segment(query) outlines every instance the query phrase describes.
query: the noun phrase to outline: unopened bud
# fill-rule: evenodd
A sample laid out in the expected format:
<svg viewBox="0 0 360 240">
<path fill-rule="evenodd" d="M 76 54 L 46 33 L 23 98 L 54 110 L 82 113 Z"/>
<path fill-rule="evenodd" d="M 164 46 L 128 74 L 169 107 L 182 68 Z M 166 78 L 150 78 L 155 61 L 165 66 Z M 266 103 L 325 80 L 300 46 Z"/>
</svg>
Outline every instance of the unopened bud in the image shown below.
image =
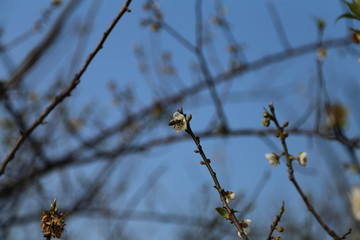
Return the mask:
<svg viewBox="0 0 360 240">
<path fill-rule="evenodd" d="M 264 118 L 269 118 L 270 116 L 271 115 L 267 112 L 264 112 L 263 115 Z"/>
<path fill-rule="evenodd" d="M 284 128 L 288 126 L 289 125 L 289 121 L 285 121 L 283 124 L 283 126 Z"/>
<path fill-rule="evenodd" d="M 262 122 L 262 125 L 266 127 L 269 127 L 270 125 L 270 119 L 269 118 L 265 118 Z"/>
<path fill-rule="evenodd" d="M 280 137 L 281 133 L 278 129 L 275 133 L 275 135 L 278 139 Z"/>
<path fill-rule="evenodd" d="M 279 232 L 283 232 L 284 231 L 284 227 L 276 227 L 276 230 Z"/>
<path fill-rule="evenodd" d="M 360 44 L 360 33 L 354 31 L 352 34 L 352 38 L 354 43 L 356 44 Z"/>
<path fill-rule="evenodd" d="M 192 118 L 192 115 L 190 113 L 187 117 L 187 122 L 190 122 Z"/>
<path fill-rule="evenodd" d="M 270 102 L 269 105 L 269 107 L 272 113 L 275 109 L 274 108 L 273 102 Z"/>
<path fill-rule="evenodd" d="M 284 131 L 282 135 L 282 138 L 285 139 L 288 137 L 288 132 Z"/>
</svg>

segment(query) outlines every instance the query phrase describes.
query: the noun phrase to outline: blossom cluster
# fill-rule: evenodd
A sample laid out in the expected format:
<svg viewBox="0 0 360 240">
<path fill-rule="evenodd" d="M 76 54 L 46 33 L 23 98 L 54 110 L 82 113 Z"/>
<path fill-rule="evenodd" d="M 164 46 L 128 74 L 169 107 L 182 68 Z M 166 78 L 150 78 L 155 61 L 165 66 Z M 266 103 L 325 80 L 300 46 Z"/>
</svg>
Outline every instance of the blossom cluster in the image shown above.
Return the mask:
<svg viewBox="0 0 360 240">
<path fill-rule="evenodd" d="M 188 122 L 185 115 L 182 113 L 178 111 L 173 114 L 173 118 L 170 120 L 169 125 L 173 127 L 173 129 L 177 132 L 181 132 L 182 130 L 186 130 L 188 127 Z"/>
<path fill-rule="evenodd" d="M 58 207 L 56 207 L 56 200 L 54 200 L 54 204 L 51 204 L 51 208 L 52 209 L 43 211 L 43 213 L 41 219 L 41 224 L 42 232 L 44 233 L 44 237 L 47 237 L 60 238 L 63 236 L 65 225 L 65 213 L 58 213 Z"/>
</svg>

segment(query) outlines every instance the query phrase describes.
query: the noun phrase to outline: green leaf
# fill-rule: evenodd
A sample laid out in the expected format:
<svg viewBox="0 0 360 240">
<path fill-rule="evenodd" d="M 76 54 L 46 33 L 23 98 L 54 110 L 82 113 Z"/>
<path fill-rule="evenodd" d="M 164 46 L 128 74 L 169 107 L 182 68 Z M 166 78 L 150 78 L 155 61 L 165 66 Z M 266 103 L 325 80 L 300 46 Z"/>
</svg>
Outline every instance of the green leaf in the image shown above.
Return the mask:
<svg viewBox="0 0 360 240">
<path fill-rule="evenodd" d="M 354 2 L 350 3 L 346 1 L 342 1 L 348 6 L 349 9 L 356 18 L 356 19 L 360 19 L 360 4 L 358 0 L 357 0 Z"/>
<path fill-rule="evenodd" d="M 226 219 L 229 219 L 229 213 L 223 208 L 218 207 L 217 209 L 216 207 L 216 210 L 220 215 Z"/>
<path fill-rule="evenodd" d="M 335 22 L 336 22 L 341 19 L 343 18 L 347 18 L 352 19 L 360 20 L 360 18 L 357 17 L 349 13 L 346 13 L 342 15 L 337 18 Z"/>
</svg>

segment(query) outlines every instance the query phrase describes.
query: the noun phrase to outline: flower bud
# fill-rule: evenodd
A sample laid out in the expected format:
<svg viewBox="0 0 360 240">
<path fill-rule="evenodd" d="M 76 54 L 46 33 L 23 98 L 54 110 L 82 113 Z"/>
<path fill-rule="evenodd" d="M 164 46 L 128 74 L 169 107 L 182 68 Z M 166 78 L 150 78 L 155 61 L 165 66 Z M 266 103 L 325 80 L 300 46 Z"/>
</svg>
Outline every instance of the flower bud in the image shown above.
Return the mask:
<svg viewBox="0 0 360 240">
<path fill-rule="evenodd" d="M 281 133 L 278 129 L 275 133 L 275 135 L 278 139 L 281 135 Z"/>
<path fill-rule="evenodd" d="M 270 118 L 266 118 L 262 121 L 262 125 L 266 127 L 269 127 L 270 125 Z"/>
<path fill-rule="evenodd" d="M 263 115 L 264 118 L 270 118 L 270 114 L 268 112 L 264 112 Z"/>
<path fill-rule="evenodd" d="M 282 135 L 282 138 L 285 139 L 288 137 L 288 132 L 284 131 Z"/>
<path fill-rule="evenodd" d="M 192 118 L 192 114 L 189 114 L 187 117 L 187 122 L 190 122 Z"/>
<path fill-rule="evenodd" d="M 275 108 L 274 107 L 273 102 L 271 102 L 269 103 L 269 107 L 272 113 L 273 111 L 274 113 Z"/>
</svg>

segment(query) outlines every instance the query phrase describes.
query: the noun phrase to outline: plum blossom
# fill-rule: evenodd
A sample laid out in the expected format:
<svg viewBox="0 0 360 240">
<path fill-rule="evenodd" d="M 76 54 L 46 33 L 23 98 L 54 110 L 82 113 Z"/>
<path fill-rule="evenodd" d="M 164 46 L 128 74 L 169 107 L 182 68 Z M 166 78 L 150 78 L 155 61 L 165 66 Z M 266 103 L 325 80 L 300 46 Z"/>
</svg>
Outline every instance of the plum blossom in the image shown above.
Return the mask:
<svg viewBox="0 0 360 240">
<path fill-rule="evenodd" d="M 229 205 L 229 202 L 235 199 L 236 198 L 236 194 L 232 191 L 226 191 L 225 193 L 226 201 Z"/>
<path fill-rule="evenodd" d="M 276 166 L 280 163 L 279 160 L 279 158 L 273 153 L 267 153 L 269 154 L 265 154 L 265 157 L 269 160 L 269 164 L 275 167 Z"/>
<path fill-rule="evenodd" d="M 173 127 L 174 128 L 176 132 L 180 132 L 187 129 L 187 121 L 185 116 L 181 113 L 177 111 L 173 114 L 173 118 L 170 120 L 169 125 Z"/>
<path fill-rule="evenodd" d="M 241 223 L 242 226 L 245 234 L 248 235 L 250 232 L 250 225 L 252 221 L 251 219 L 244 219 Z M 238 235 L 241 239 L 242 238 L 240 233 L 238 230 Z"/>
<path fill-rule="evenodd" d="M 300 152 L 300 153 L 298 158 L 300 165 L 305 166 L 306 166 L 307 160 L 307 153 L 305 152 Z"/>
</svg>

